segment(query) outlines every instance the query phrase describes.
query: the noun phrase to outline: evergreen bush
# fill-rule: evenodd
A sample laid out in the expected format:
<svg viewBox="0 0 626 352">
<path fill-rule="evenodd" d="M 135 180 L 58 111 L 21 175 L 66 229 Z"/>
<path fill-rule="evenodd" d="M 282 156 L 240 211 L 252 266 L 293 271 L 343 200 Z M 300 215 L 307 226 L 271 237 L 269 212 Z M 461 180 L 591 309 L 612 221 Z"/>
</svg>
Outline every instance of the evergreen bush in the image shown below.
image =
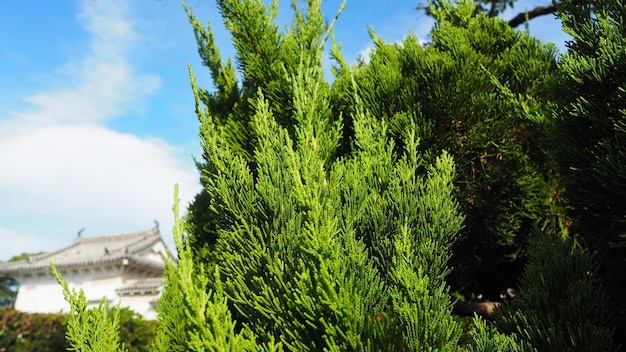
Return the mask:
<svg viewBox="0 0 626 352">
<path fill-rule="evenodd" d="M 467 295 L 473 292 L 496 298 L 501 290 L 514 286 L 524 261 L 526 242 L 533 224 L 565 230 L 562 206 L 558 198 L 559 186 L 544 150 L 542 134 L 550 101 L 548 86 L 556 70 L 556 50 L 552 44 L 543 44 L 525 33 L 511 29 L 504 20 L 477 13 L 473 1 L 459 1 L 456 5 L 446 1 L 434 1 L 430 7 L 436 23 L 431 32 L 432 40 L 429 44 L 409 33 L 401 43 L 386 43 L 370 29 L 375 46 L 367 61 L 362 61 L 348 73 L 339 76 L 333 87 L 334 102 L 349 127 L 352 123 L 349 119 L 356 103 L 353 98 L 351 80 L 355 79 L 359 97 L 365 108 L 388 125 L 387 133 L 400 151 L 406 134 L 414 125 L 420 142 L 420 151 L 426 155 L 436 155 L 446 149 L 454 158 L 457 171 L 454 193 L 466 218 L 461 239 L 456 247 L 453 262 L 455 269 L 450 279 L 456 289 Z"/>
<path fill-rule="evenodd" d="M 558 103 L 553 111 L 555 125 L 552 133 L 554 137 L 553 148 L 559 164 L 571 210 L 574 232 L 583 245 L 596 253 L 601 265 L 600 273 L 605 282 L 616 328 L 617 340 L 626 346 L 626 305 L 623 298 L 626 294 L 626 181 L 626 29 L 625 25 L 626 7 L 622 1 L 576 1 L 566 0 L 560 5 L 559 12 L 564 28 L 573 38 L 567 44 L 570 52 L 560 58 L 559 75 L 554 88 L 558 95 Z"/>
<path fill-rule="evenodd" d="M 174 237 L 180 258 L 176 264 L 170 257 L 166 262 L 165 285 L 163 293 L 157 304 L 158 319 L 157 326 L 157 334 L 155 342 L 151 347 L 151 351 L 239 351 L 252 350 L 255 346 L 254 341 L 246 329 L 237 332 L 224 296 L 217 267 L 212 278 L 212 290 L 207 291 L 208 282 L 211 277 L 204 268 L 202 263 L 193 262 L 189 243 L 184 241 L 183 234 L 183 226 L 179 216 L 178 186 L 175 191 L 173 212 L 175 216 Z"/>
<path fill-rule="evenodd" d="M 419 147 L 418 125 L 410 126 L 398 145 L 387 133 L 387 123 L 367 109 L 354 108 L 346 113 L 352 123 L 345 125 L 342 115 L 332 110 L 330 85 L 323 79 L 322 52 L 334 21 L 326 26 L 319 1 L 309 1 L 305 9 L 295 8 L 292 27 L 280 36 L 270 24 L 275 16 L 275 2 L 267 9 L 252 1 L 218 1 L 228 29 L 233 33 L 242 82 L 237 84 L 232 65 L 222 65 L 209 28 L 203 28 L 188 10 L 205 64 L 209 67 L 216 86 L 214 95 L 197 88 L 192 78 L 204 149 L 203 173 L 204 197 L 191 207 L 191 244 L 211 243 L 210 255 L 204 260 L 220 263 L 225 289 L 238 320 L 262 342 L 279 341 L 289 350 L 340 349 L 361 350 L 385 345 L 413 349 L 456 349 L 461 327 L 449 315 L 451 307 L 444 278 L 449 272 L 447 263 L 462 221 L 452 196 L 453 160 L 446 154 L 425 158 Z M 250 23 L 260 24 L 264 32 L 249 29 Z M 356 89 L 350 90 L 354 100 L 361 99 Z M 393 326 L 371 317 L 394 321 Z M 381 339 L 374 346 L 370 337 Z M 245 134 L 244 144 L 236 137 Z M 342 63 L 335 46 L 335 57 Z M 220 104 L 226 99 L 233 104 Z"/>
<path fill-rule="evenodd" d="M 66 339 L 66 325 L 68 321 L 68 314 L 64 313 L 45 314 L 41 313 L 27 313 L 4 307 L 0 312 L 0 351 L 4 352 L 35 351 L 66 351 L 70 346 Z M 120 320 L 120 329 L 119 334 L 120 340 L 126 347 L 129 352 L 142 352 L 147 351 L 154 340 L 156 329 L 153 322 L 144 320 L 140 315 L 127 308 L 121 308 L 119 312 Z M 109 320 L 114 315 L 114 309 L 108 309 Z"/>
<path fill-rule="evenodd" d="M 4 307 L 0 312 L 0 351 L 4 352 L 35 351 L 66 351 L 70 345 L 65 338 L 68 315 L 64 313 L 47 314 L 39 313 L 27 313 Z M 156 329 L 154 322 L 145 320 L 135 312 L 127 308 L 120 308 L 120 340 L 127 348 L 129 352 L 147 352 L 155 337 Z M 112 316 L 113 310 L 109 308 L 109 315 Z"/>
<path fill-rule="evenodd" d="M 256 136 L 254 173 L 244 156 L 238 154 L 218 135 L 220 128 L 208 109 L 198 108 L 206 162 L 203 172 L 206 193 L 214 200 L 211 208 L 218 227 L 215 251 L 224 276 L 224 288 L 244 326 L 251 329 L 259 342 L 281 341 L 288 350 L 353 350 L 376 349 L 383 345 L 400 348 L 410 345 L 443 350 L 456 349 L 459 328 L 450 316 L 450 304 L 444 279 L 451 246 L 462 221 L 451 195 L 454 170 L 452 159 L 444 153 L 433 166 L 421 162 L 416 138 L 407 138 L 405 151 L 398 157 L 394 152 L 393 143 L 383 134 L 385 126 L 367 112 L 359 111 L 354 115 L 355 152 L 339 159 L 333 157 L 341 134 L 341 127 L 328 107 L 329 87 L 322 79 L 321 60 L 322 46 L 318 44 L 315 62 L 302 62 L 289 81 L 293 84 L 293 138 L 288 129 L 279 125 L 261 89 L 255 101 L 256 113 L 251 117 L 250 126 Z M 376 324 L 378 316 L 396 320 L 398 324 Z M 376 336 L 382 340 L 373 345 L 368 336 Z M 397 335 L 398 340 L 383 341 Z"/>
<path fill-rule="evenodd" d="M 475 316 L 472 323 L 472 328 L 470 332 L 471 342 L 465 346 L 467 351 L 486 352 L 534 352 L 538 351 L 529 343 L 521 339 L 516 334 L 506 334 L 499 331 L 494 326 L 483 319 Z"/>
</svg>

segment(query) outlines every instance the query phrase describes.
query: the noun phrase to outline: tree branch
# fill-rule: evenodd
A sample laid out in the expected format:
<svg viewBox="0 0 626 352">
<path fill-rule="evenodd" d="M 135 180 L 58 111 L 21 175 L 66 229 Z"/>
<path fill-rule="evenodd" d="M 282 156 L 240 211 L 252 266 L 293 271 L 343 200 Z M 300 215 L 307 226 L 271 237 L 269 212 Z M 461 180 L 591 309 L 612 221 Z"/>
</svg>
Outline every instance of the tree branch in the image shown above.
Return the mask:
<svg viewBox="0 0 626 352">
<path fill-rule="evenodd" d="M 534 18 L 544 15 L 554 13 L 557 11 L 557 7 L 560 3 L 555 6 L 554 4 L 543 6 L 539 6 L 535 8 L 530 11 L 520 13 L 508 22 L 509 26 L 514 28 L 525 22 Z"/>
</svg>

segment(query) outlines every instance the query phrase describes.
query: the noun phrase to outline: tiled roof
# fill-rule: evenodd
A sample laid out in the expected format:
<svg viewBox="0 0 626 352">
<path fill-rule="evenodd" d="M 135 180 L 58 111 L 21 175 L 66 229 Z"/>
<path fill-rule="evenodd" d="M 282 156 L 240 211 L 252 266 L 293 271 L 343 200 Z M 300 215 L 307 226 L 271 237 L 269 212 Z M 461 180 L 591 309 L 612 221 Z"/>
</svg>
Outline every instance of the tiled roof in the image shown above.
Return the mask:
<svg viewBox="0 0 626 352">
<path fill-rule="evenodd" d="M 116 293 L 120 296 L 140 295 L 153 294 L 157 294 L 161 291 L 163 284 L 163 278 L 144 278 L 146 279 L 127 280 L 122 287 L 116 289 Z"/>
<path fill-rule="evenodd" d="M 139 266 L 160 270 L 164 269 L 164 262 L 142 258 L 142 254 L 150 249 L 157 243 L 162 241 L 158 227 L 149 230 L 117 235 L 86 237 L 78 235 L 73 244 L 53 252 L 40 255 L 14 262 L 0 263 L 0 273 L 10 274 L 28 272 L 49 271 L 51 261 L 58 269 L 122 262 L 132 263 Z"/>
</svg>

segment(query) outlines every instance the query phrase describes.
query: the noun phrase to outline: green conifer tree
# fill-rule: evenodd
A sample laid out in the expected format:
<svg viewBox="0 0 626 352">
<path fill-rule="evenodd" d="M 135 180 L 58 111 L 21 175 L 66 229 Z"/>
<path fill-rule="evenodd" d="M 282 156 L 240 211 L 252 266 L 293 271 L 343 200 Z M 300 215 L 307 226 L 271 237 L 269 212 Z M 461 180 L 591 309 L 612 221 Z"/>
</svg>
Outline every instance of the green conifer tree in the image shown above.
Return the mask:
<svg viewBox="0 0 626 352">
<path fill-rule="evenodd" d="M 182 308 L 184 307 L 184 295 L 175 265 L 170 258 L 166 263 L 164 275 L 164 285 L 161 296 L 157 303 L 156 309 L 159 314 L 157 318 L 158 325 L 156 340 L 151 349 L 154 351 L 167 351 L 180 352 L 188 350 L 186 342 L 187 337 L 186 320 L 185 312 Z"/>
<path fill-rule="evenodd" d="M 398 142 L 389 138 L 386 122 L 365 109 L 354 108 L 348 112 L 351 123 L 348 127 L 331 104 L 331 87 L 323 77 L 322 54 L 333 23 L 326 25 L 320 11 L 321 1 L 308 1 L 305 9 L 295 8 L 293 25 L 280 35 L 272 24 L 277 4 L 266 8 L 254 1 L 219 1 L 219 5 L 237 49 L 237 63 L 243 82 L 237 84 L 231 63 L 223 67 L 211 33 L 188 11 L 205 65 L 210 68 L 216 89 L 214 94 L 198 88 L 192 77 L 204 151 L 201 167 L 204 190 L 190 209 L 191 240 L 200 261 L 220 263 L 225 291 L 237 320 L 254 334 L 259 344 L 278 340 L 289 350 L 377 350 L 381 349 L 456 350 L 461 327 L 450 317 L 451 305 L 444 279 L 449 270 L 447 263 L 462 222 L 452 195 L 455 162 L 446 154 L 424 158 L 419 148 L 418 125 L 412 126 Z M 333 53 L 342 65 L 336 46 Z M 232 92 L 230 106 L 225 92 Z M 354 100 L 360 99 L 353 88 Z"/>
<path fill-rule="evenodd" d="M 364 107 L 389 125 L 387 132 L 399 150 L 403 147 L 402 140 L 414 125 L 420 139 L 420 151 L 426 155 L 437 155 L 442 150 L 447 150 L 455 160 L 457 171 L 455 194 L 466 217 L 462 238 L 455 253 L 453 280 L 457 289 L 468 287 L 490 291 L 497 296 L 501 289 L 514 285 L 523 262 L 524 249 L 533 224 L 539 222 L 544 226 L 565 230 L 562 207 L 557 197 L 559 188 L 545 153 L 537 146 L 542 144 L 541 132 L 550 102 L 547 88 L 556 66 L 554 46 L 541 43 L 527 34 L 510 28 L 503 20 L 476 13 L 473 1 L 459 1 L 456 5 L 447 1 L 433 1 L 431 7 L 436 23 L 431 33 L 433 42 L 425 44 L 410 33 L 401 44 L 387 44 L 371 30 L 375 46 L 368 60 L 360 63 L 352 72 Z M 336 108 L 348 117 L 355 104 L 352 93 L 351 74 L 339 75 L 333 87 Z M 516 258 L 515 265 L 506 265 Z"/>
<path fill-rule="evenodd" d="M 472 322 L 472 330 L 470 331 L 471 341 L 466 347 L 467 351 L 486 352 L 536 352 L 537 350 L 529 343 L 521 339 L 515 334 L 506 334 L 501 332 L 491 324 L 483 319 L 475 316 Z"/>
<path fill-rule="evenodd" d="M 559 65 L 559 75 L 555 88 L 559 100 L 554 113 L 555 127 L 553 131 L 555 154 L 561 168 L 567 196 L 570 203 L 575 232 L 588 248 L 596 253 L 601 265 L 601 273 L 608 291 L 611 309 L 615 319 L 617 339 L 622 345 L 626 345 L 626 306 L 624 298 L 626 294 L 626 208 L 624 200 L 626 196 L 626 28 L 625 24 L 626 8 L 623 1 L 568 1 L 563 1 L 558 13 L 565 29 L 572 37 L 572 41 L 567 43 L 570 52 L 561 58 Z"/>
</svg>

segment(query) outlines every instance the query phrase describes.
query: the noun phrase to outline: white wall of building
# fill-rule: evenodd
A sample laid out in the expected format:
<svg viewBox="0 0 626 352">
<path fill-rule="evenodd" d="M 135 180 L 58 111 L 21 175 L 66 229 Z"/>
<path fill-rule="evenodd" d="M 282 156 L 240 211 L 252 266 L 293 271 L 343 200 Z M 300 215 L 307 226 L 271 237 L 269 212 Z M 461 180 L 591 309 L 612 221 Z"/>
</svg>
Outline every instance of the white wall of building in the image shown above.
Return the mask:
<svg viewBox="0 0 626 352">
<path fill-rule="evenodd" d="M 125 296 L 120 298 L 121 302 L 120 306 L 129 308 L 138 313 L 142 315 L 144 319 L 149 320 L 157 320 L 157 314 L 155 310 L 155 304 L 161 294 L 156 294 L 154 295 L 147 295 Z"/>
<path fill-rule="evenodd" d="M 140 314 L 146 319 L 151 320 L 156 319 L 156 313 L 154 309 L 154 303 L 158 298 L 160 294 L 148 295 L 140 295 L 119 297 L 115 290 L 123 285 L 120 268 L 109 267 L 92 270 L 61 272 L 63 279 L 67 281 L 70 287 L 78 291 L 82 289 L 91 307 L 96 307 L 105 295 L 110 307 L 115 307 L 119 302 L 122 307 L 127 307 Z M 65 301 L 61 285 L 56 282 L 56 278 L 49 274 L 45 275 L 41 274 L 16 278 L 20 283 L 19 289 L 16 299 L 14 308 L 20 311 L 34 313 L 56 313 L 69 311 L 69 303 Z"/>
<path fill-rule="evenodd" d="M 68 312 L 69 305 L 64 299 L 61 286 L 55 281 L 51 281 L 49 277 L 41 276 L 26 278 L 19 278 L 20 284 L 14 307 L 21 311 L 34 313 L 38 312 L 45 313 L 56 313 L 62 311 Z"/>
</svg>

